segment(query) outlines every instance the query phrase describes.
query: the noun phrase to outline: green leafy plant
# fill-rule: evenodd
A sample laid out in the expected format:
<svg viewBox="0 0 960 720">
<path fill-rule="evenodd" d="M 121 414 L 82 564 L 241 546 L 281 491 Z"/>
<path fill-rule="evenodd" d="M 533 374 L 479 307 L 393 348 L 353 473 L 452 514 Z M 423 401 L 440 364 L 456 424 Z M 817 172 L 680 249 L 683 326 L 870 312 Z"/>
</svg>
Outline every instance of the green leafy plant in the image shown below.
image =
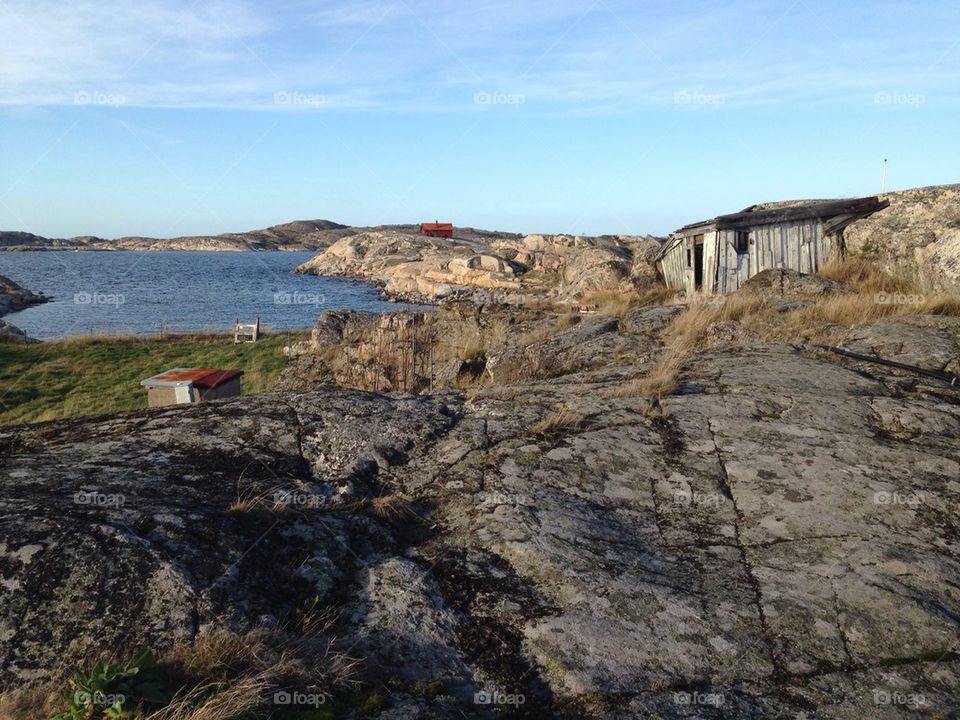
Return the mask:
<svg viewBox="0 0 960 720">
<path fill-rule="evenodd" d="M 66 709 L 51 720 L 127 720 L 134 717 L 136 709 L 143 705 L 162 706 L 169 702 L 170 694 L 163 679 L 158 672 L 154 654 L 148 650 L 142 650 L 126 663 L 97 662 L 90 671 L 77 673 L 69 682 L 69 692 Z"/>
</svg>

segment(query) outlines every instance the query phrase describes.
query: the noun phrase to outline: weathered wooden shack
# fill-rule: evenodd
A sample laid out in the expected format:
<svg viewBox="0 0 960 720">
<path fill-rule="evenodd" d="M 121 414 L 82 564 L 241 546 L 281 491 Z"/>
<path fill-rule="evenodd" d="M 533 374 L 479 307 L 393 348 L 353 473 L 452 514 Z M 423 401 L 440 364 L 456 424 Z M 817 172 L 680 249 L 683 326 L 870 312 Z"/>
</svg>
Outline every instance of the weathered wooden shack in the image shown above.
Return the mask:
<svg viewBox="0 0 960 720">
<path fill-rule="evenodd" d="M 766 269 L 791 269 L 804 273 L 815 273 L 831 255 L 843 251 L 843 230 L 850 224 L 888 206 L 890 202 L 874 197 L 856 199 L 808 201 L 751 206 L 743 211 L 684 226 L 671 236 L 655 257 L 657 268 L 670 288 L 685 289 L 687 293 L 718 294 L 735 291 L 749 278 Z"/>
</svg>

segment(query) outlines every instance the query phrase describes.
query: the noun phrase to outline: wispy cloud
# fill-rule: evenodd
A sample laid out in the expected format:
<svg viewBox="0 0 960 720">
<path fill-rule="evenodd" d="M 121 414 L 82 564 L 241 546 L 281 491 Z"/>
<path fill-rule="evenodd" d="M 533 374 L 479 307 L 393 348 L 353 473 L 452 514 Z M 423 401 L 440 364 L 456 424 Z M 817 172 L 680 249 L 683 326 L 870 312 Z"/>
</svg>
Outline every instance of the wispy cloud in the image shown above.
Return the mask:
<svg viewBox="0 0 960 720">
<path fill-rule="evenodd" d="M 880 88 L 919 92 L 948 85 L 959 50 L 953 46 L 960 11 L 946 6 L 924 15 L 922 29 L 907 11 L 893 2 L 876 2 L 870 19 L 823 1 L 711 3 L 654 1 L 640 5 L 624 0 L 531 0 L 522 4 L 502 0 L 457 4 L 411 0 L 333 3 L 320 8 L 292 0 L 265 5 L 247 0 L 158 0 L 61 3 L 50 0 L 0 0 L 0 22 L 5 38 L 0 50 L 0 103 L 16 105 L 65 105 L 89 92 L 137 106 L 237 108 L 288 111 L 347 109 L 477 111 L 472 99 L 478 91 L 523 96 L 526 107 L 552 111 L 628 112 L 673 104 L 678 93 L 722 95 L 728 103 L 755 104 L 850 97 Z M 851 23 L 867 24 L 867 33 L 849 34 Z M 277 102 L 277 96 L 301 98 L 304 102 Z"/>
</svg>

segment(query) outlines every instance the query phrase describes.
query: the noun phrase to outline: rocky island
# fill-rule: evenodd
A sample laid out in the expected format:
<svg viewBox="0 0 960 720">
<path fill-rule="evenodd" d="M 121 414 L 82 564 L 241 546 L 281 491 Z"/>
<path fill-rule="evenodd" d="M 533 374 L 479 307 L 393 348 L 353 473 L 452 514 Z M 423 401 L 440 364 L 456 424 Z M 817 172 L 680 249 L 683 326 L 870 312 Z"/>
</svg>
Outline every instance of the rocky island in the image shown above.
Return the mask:
<svg viewBox="0 0 960 720">
<path fill-rule="evenodd" d="M 682 298 L 658 285 L 651 259 L 659 243 L 648 237 L 423 238 L 397 228 L 344 234 L 301 270 L 365 277 L 395 296 L 437 301 L 433 312 L 324 313 L 307 341 L 286 349 L 291 361 L 275 391 L 236 400 L 0 428 L 0 683 L 0 717 L 33 717 L 58 706 L 71 676 L 95 658 L 125 661 L 149 647 L 158 659 L 140 665 L 168 695 L 144 702 L 152 717 L 535 718 L 953 718 L 960 681 L 960 387 L 960 301 L 954 291 L 925 290 L 884 268 L 891 242 L 876 233 L 873 250 L 833 262 L 817 276 L 766 270 L 727 298 Z M 942 269 L 941 283 L 950 278 L 950 219 L 913 259 Z M 877 302 L 877 293 L 907 293 L 916 303 Z M 875 216 L 909 233 L 913 219 Z"/>
<path fill-rule="evenodd" d="M 88 250 L 99 251 L 122 250 L 158 251 L 172 250 L 189 251 L 305 251 L 325 249 L 342 238 L 367 231 L 397 231 L 415 233 L 417 225 L 397 225 L 370 227 L 351 227 L 327 220 L 301 220 L 247 232 L 167 238 L 132 236 L 109 239 L 92 236 L 84 236 L 65 239 L 44 237 L 20 231 L 0 231 L 0 251 Z M 513 236 L 508 233 L 498 233 L 461 227 L 458 235 L 470 239 L 493 239 Z"/>
</svg>

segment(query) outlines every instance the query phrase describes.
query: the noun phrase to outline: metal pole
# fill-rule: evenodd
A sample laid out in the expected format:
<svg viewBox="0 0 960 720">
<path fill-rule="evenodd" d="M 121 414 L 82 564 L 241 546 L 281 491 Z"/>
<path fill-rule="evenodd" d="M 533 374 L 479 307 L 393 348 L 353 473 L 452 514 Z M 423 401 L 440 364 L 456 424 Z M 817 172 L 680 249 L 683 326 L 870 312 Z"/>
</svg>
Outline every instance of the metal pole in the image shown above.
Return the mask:
<svg viewBox="0 0 960 720">
<path fill-rule="evenodd" d="M 883 161 L 882 184 L 881 192 L 886 193 L 887 177 L 887 170 L 888 160 L 885 158 Z"/>
</svg>

